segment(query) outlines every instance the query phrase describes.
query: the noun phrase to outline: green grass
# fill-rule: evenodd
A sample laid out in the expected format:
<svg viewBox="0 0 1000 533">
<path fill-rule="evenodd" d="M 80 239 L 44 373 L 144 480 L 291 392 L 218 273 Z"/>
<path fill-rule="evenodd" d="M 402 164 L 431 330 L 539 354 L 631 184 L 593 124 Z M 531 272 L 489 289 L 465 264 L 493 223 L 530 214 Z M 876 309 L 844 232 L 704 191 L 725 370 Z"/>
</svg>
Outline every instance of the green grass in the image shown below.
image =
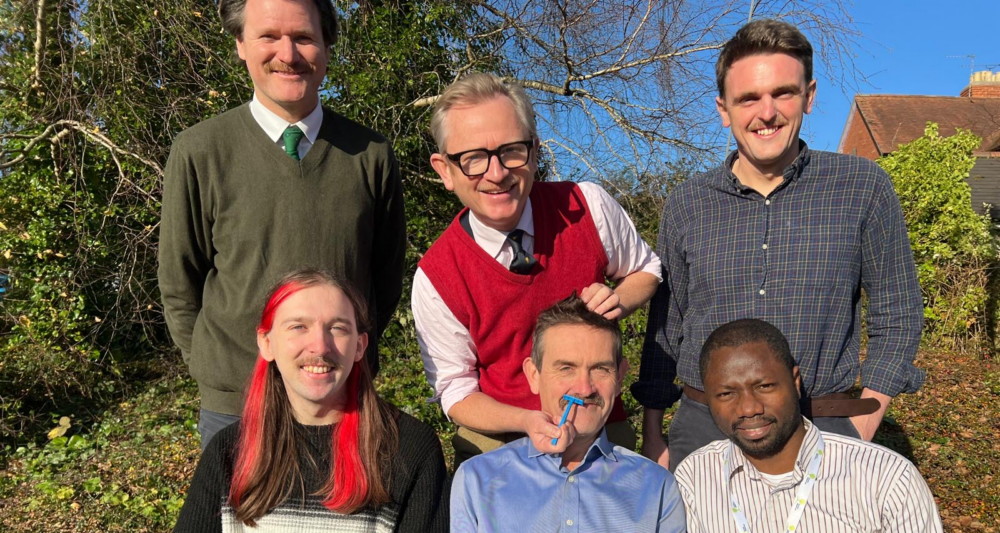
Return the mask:
<svg viewBox="0 0 1000 533">
<path fill-rule="evenodd" d="M 196 428 L 198 399 L 196 386 L 188 379 L 176 377 L 155 383 L 129 401 L 121 403 L 106 411 L 95 426 L 83 427 L 71 421 L 65 435 L 50 440 L 43 446 L 27 445 L 16 450 L 0 477 L 0 529 L 11 532 L 44 531 L 142 532 L 169 531 L 183 502 L 184 494 L 200 453 Z M 59 427 L 56 415 L 52 428 Z"/>
</svg>

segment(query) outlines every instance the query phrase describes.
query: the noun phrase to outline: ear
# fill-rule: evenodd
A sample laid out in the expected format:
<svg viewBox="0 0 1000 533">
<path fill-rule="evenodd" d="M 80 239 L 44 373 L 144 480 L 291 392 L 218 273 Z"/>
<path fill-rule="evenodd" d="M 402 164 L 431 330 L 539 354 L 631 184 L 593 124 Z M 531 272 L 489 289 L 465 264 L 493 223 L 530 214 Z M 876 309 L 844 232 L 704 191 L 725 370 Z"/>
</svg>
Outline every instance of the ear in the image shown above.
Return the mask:
<svg viewBox="0 0 1000 533">
<path fill-rule="evenodd" d="M 716 100 L 716 104 L 717 110 L 722 120 L 723 126 L 727 128 L 731 126 L 731 123 L 728 111 L 727 111 L 724 99 L 718 95 L 715 100 Z"/>
<path fill-rule="evenodd" d="M 799 367 L 797 365 L 793 367 L 793 377 L 795 385 L 796 393 L 799 398 L 802 396 L 801 391 L 801 379 Z"/>
<path fill-rule="evenodd" d="M 526 167 L 531 171 L 532 180 L 537 179 L 536 175 L 538 171 L 540 158 L 540 141 L 536 136 L 533 140 L 533 145 L 529 154 L 529 160 Z"/>
<path fill-rule="evenodd" d="M 623 356 L 621 361 L 618 367 L 617 386 L 617 391 L 620 395 L 622 388 L 624 378 L 628 373 L 630 366 L 628 359 Z"/>
<path fill-rule="evenodd" d="M 806 93 L 806 102 L 805 106 L 804 113 L 807 114 L 811 113 L 812 107 L 815 99 L 817 88 L 817 80 L 812 80 L 808 85 Z"/>
<path fill-rule="evenodd" d="M 358 336 L 358 341 L 357 350 L 355 355 L 354 362 L 358 362 L 364 357 L 368 343 L 368 333 L 363 333 Z"/>
<path fill-rule="evenodd" d="M 274 357 L 271 351 L 271 345 L 268 333 L 262 332 L 257 332 L 257 343 L 260 355 L 265 360 L 269 362 L 274 361 Z"/>
<path fill-rule="evenodd" d="M 236 39 L 236 43 L 238 55 L 240 59 L 246 61 L 246 57 L 245 44 L 242 39 L 242 37 Z"/>
<path fill-rule="evenodd" d="M 530 389 L 533 394 L 538 395 L 540 390 L 539 386 L 540 382 L 540 371 L 535 366 L 531 358 L 527 357 L 523 361 L 522 365 L 524 373 L 528 381 Z"/>
<path fill-rule="evenodd" d="M 445 155 L 438 153 L 433 153 L 430 158 L 430 162 L 435 171 L 439 175 L 447 190 L 454 191 L 454 185 L 451 176 L 448 162 Z"/>
</svg>

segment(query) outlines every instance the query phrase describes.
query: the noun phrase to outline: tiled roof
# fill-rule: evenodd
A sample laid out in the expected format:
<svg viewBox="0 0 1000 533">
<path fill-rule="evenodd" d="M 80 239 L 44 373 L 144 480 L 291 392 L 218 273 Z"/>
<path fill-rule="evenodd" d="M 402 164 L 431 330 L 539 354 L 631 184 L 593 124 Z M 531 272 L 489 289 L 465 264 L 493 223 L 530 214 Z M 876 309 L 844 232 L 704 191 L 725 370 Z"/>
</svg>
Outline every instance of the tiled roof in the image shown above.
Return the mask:
<svg viewBox="0 0 1000 533">
<path fill-rule="evenodd" d="M 857 95 L 855 101 L 865 123 L 871 132 L 880 153 L 885 154 L 896 150 L 899 145 L 912 141 L 922 135 L 927 122 L 937 122 L 941 136 L 950 136 L 959 128 L 967 129 L 984 139 L 979 151 L 1000 151 L 1000 98 L 971 98 L 940 96 L 878 95 Z"/>
</svg>

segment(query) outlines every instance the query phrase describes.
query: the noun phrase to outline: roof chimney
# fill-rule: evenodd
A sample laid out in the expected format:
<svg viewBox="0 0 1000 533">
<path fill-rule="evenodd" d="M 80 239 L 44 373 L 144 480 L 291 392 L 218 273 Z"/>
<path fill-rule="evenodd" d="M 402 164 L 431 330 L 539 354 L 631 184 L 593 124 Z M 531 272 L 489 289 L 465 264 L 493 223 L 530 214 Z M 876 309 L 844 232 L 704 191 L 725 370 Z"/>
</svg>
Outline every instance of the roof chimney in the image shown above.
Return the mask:
<svg viewBox="0 0 1000 533">
<path fill-rule="evenodd" d="M 971 74 L 969 85 L 961 91 L 960 96 L 965 97 L 988 98 L 1000 98 L 1000 72 L 994 73 L 990 71 L 981 71 Z"/>
</svg>

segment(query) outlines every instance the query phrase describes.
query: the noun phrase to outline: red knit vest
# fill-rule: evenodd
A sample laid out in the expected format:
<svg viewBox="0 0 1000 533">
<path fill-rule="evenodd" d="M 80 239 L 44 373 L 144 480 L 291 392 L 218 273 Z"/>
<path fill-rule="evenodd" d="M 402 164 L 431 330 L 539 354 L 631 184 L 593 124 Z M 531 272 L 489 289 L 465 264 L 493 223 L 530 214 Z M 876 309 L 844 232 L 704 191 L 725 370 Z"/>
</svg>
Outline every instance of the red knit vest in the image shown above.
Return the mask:
<svg viewBox="0 0 1000 533">
<path fill-rule="evenodd" d="M 461 226 L 460 218 L 467 208 L 459 214 L 418 263 L 421 268 L 459 322 L 468 329 L 478 354 L 479 385 L 482 392 L 502 403 L 532 410 L 540 409 L 539 397 L 531 392 L 521 364 L 531 353 L 533 331 L 537 317 L 544 309 L 595 282 L 604 283 L 608 259 L 582 193 L 574 183 L 535 183 L 530 194 L 534 225 L 533 254 L 539 262 L 529 275 L 515 274 L 484 251 Z M 619 396 L 609 418 L 609 422 L 623 421 L 626 417 Z"/>
</svg>

